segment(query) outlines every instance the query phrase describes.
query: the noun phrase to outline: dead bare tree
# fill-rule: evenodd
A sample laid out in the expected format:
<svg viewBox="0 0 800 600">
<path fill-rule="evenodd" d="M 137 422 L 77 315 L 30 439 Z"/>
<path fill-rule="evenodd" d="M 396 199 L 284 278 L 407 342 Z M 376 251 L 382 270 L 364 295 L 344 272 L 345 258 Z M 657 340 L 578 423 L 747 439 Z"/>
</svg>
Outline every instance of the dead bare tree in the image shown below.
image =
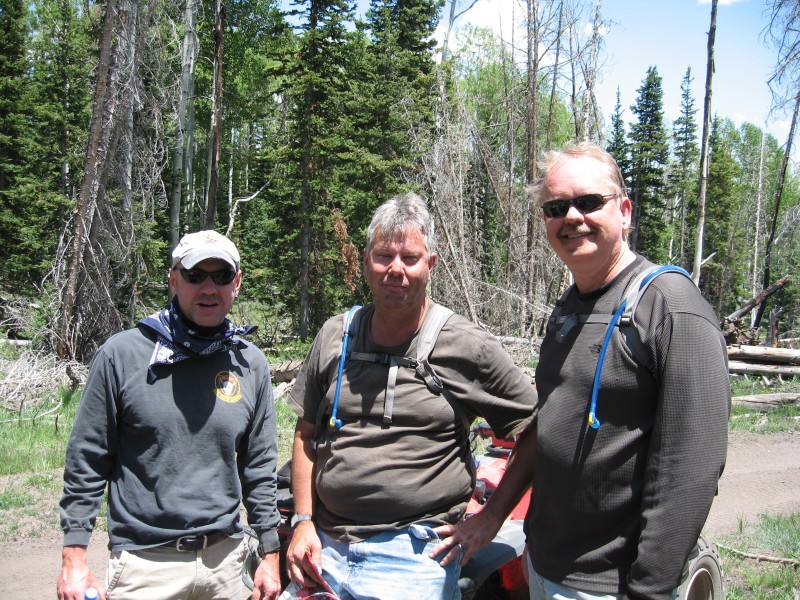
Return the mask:
<svg viewBox="0 0 800 600">
<path fill-rule="evenodd" d="M 118 120 L 119 74 L 116 70 L 113 42 L 121 23 L 117 0 L 109 0 L 106 6 L 106 12 L 101 35 L 99 59 L 83 179 L 77 203 L 72 214 L 72 224 L 64 271 L 64 283 L 59 314 L 57 351 L 61 358 L 74 358 L 76 354 L 76 314 L 79 283 L 86 275 L 83 265 L 90 231 L 98 202 L 104 200 L 101 194 L 101 182 L 108 176 L 105 171 L 113 127 Z"/>
<path fill-rule="evenodd" d="M 214 229 L 216 220 L 217 206 L 217 192 L 219 181 L 219 168 L 221 157 L 222 119 L 223 60 L 224 30 L 225 10 L 221 0 L 216 0 L 215 7 L 214 39 L 215 45 L 214 67 L 209 146 L 206 194 L 205 229 Z"/>
<path fill-rule="evenodd" d="M 763 287 L 768 287 L 771 274 L 771 263 L 773 246 L 785 180 L 800 109 L 800 0 L 772 0 L 767 4 L 771 9 L 771 18 L 769 28 L 769 35 L 778 48 L 778 57 L 773 74 L 768 82 L 773 93 L 773 110 L 779 110 L 789 103 L 793 103 L 791 123 L 776 187 L 770 231 L 764 251 Z M 759 306 L 754 322 L 754 328 L 759 326 L 766 307 L 765 303 Z"/>
<path fill-rule="evenodd" d="M 185 13 L 183 25 L 184 32 L 181 50 L 181 73 L 180 94 L 175 121 L 175 136 L 173 148 L 172 185 L 170 196 L 169 214 L 170 226 L 170 246 L 175 247 L 178 243 L 180 236 L 180 213 L 184 195 L 191 172 L 184 169 L 192 163 L 185 159 L 185 154 L 193 150 L 185 138 L 194 124 L 189 120 L 192 113 L 189 108 L 194 102 L 195 69 L 199 45 L 196 28 L 197 24 L 197 0 L 186 0 Z"/>
<path fill-rule="evenodd" d="M 710 134 L 712 83 L 714 68 L 714 47 L 716 28 L 716 20 L 718 0 L 712 0 L 710 29 L 708 33 L 707 54 L 707 69 L 705 86 L 703 131 L 702 135 L 700 156 L 698 204 L 698 220 L 696 238 L 696 243 L 692 278 L 695 284 L 699 284 L 702 261 L 705 226 L 705 212 L 708 171 L 709 140 Z"/>
<path fill-rule="evenodd" d="M 98 345 L 110 335 L 124 328 L 133 317 L 138 295 L 138 283 L 144 264 L 140 222 L 153 218 L 156 204 L 162 201 L 165 209 L 166 199 L 161 180 L 166 157 L 161 109 L 170 103 L 168 89 L 144 90 L 140 70 L 145 63 L 148 79 L 158 80 L 164 77 L 157 55 L 163 54 L 164 43 L 158 28 L 148 29 L 155 11 L 171 6 L 161 0 L 139 3 L 134 0 L 109 0 L 101 34 L 100 53 L 82 186 L 77 203 L 62 237 L 50 279 L 57 298 L 58 309 L 53 327 L 53 344 L 61 358 L 88 360 Z M 144 53 L 153 53 L 150 60 L 143 60 Z M 141 197 L 141 205 L 133 201 Z"/>
</svg>

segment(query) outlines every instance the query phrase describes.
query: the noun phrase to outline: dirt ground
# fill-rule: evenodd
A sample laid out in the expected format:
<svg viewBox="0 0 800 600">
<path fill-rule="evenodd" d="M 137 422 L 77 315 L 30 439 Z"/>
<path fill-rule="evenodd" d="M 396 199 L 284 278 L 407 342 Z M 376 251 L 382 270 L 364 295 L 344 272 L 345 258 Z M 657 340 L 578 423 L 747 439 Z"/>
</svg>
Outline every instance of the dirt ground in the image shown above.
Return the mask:
<svg viewBox="0 0 800 600">
<path fill-rule="evenodd" d="M 730 439 L 727 465 L 720 483 L 719 495 L 715 501 L 704 530 L 706 537 L 712 541 L 725 534 L 736 530 L 741 519 L 751 524 L 756 522 L 761 514 L 800 512 L 800 433 L 764 435 L 734 432 Z M 0 587 L 6 600 L 27 600 L 31 598 L 55 598 L 55 584 L 60 565 L 61 537 L 57 521 L 58 488 L 54 484 L 48 493 L 36 493 L 36 509 L 26 511 L 30 518 L 38 522 L 38 526 L 3 531 L 4 542 L 0 546 Z M 102 578 L 105 570 L 107 536 L 102 532 L 95 532 L 90 547 L 90 562 L 97 575 Z M 0 510 L 0 518 L 7 522 L 7 516 Z M 7 483 L 0 477 L 0 490 Z"/>
</svg>

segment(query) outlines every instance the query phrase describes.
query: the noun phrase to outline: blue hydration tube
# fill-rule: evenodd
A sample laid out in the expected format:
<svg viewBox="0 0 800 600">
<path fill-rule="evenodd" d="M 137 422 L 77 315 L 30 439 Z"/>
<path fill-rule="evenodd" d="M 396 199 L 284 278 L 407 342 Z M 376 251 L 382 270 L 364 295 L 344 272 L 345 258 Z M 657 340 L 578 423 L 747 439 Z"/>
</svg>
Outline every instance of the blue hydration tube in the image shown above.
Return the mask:
<svg viewBox="0 0 800 600">
<path fill-rule="evenodd" d="M 599 393 L 601 373 L 606 352 L 614 329 L 622 314 L 626 309 L 629 296 L 626 296 L 614 313 L 608 325 L 600 351 L 594 379 L 589 413 L 588 418 L 588 424 L 594 429 L 598 429 L 601 424 L 596 415 L 597 403 L 597 398 Z M 647 275 L 641 282 L 637 291 L 644 289 L 651 280 L 662 273 L 670 271 L 679 272 L 690 278 L 690 274 L 680 267 L 672 265 L 664 265 Z"/>
<path fill-rule="evenodd" d="M 352 306 L 344 318 L 343 335 L 342 347 L 340 356 L 336 386 L 331 416 L 328 423 L 329 428 L 336 430 L 340 429 L 343 424 L 341 420 L 337 418 L 341 384 L 343 371 L 347 355 L 347 348 L 352 320 L 354 315 L 362 306 Z"/>
</svg>

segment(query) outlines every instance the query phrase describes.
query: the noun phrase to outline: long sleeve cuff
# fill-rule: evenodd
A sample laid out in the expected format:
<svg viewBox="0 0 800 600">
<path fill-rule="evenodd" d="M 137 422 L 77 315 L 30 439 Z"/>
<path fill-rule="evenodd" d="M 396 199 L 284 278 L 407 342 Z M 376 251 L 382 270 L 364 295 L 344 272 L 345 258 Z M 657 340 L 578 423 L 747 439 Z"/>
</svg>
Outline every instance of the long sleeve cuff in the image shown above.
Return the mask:
<svg viewBox="0 0 800 600">
<path fill-rule="evenodd" d="M 63 546 L 88 546 L 91 535 L 91 531 L 82 529 L 71 529 L 64 532 Z"/>
<path fill-rule="evenodd" d="M 260 551 L 262 555 L 268 553 L 278 551 L 280 547 L 280 543 L 277 530 L 271 529 L 263 532 L 259 535 Z"/>
</svg>

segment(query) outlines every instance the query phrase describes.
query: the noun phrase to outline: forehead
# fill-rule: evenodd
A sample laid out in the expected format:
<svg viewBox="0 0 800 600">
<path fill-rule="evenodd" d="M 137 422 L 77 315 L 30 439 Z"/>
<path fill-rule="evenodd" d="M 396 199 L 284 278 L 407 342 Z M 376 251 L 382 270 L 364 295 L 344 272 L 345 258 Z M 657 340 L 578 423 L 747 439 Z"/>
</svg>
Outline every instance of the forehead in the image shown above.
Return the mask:
<svg viewBox="0 0 800 600">
<path fill-rule="evenodd" d="M 554 166 L 545 178 L 543 184 L 542 200 L 546 201 L 558 198 L 569 198 L 577 195 L 591 193 L 609 193 L 613 184 L 607 168 L 600 161 L 587 157 L 570 157 Z"/>
<path fill-rule="evenodd" d="M 384 248 L 421 248 L 426 251 L 424 239 L 420 231 L 414 227 L 409 227 L 403 230 L 384 235 L 380 229 L 376 231 L 372 245 L 373 249 L 377 247 Z"/>
</svg>

